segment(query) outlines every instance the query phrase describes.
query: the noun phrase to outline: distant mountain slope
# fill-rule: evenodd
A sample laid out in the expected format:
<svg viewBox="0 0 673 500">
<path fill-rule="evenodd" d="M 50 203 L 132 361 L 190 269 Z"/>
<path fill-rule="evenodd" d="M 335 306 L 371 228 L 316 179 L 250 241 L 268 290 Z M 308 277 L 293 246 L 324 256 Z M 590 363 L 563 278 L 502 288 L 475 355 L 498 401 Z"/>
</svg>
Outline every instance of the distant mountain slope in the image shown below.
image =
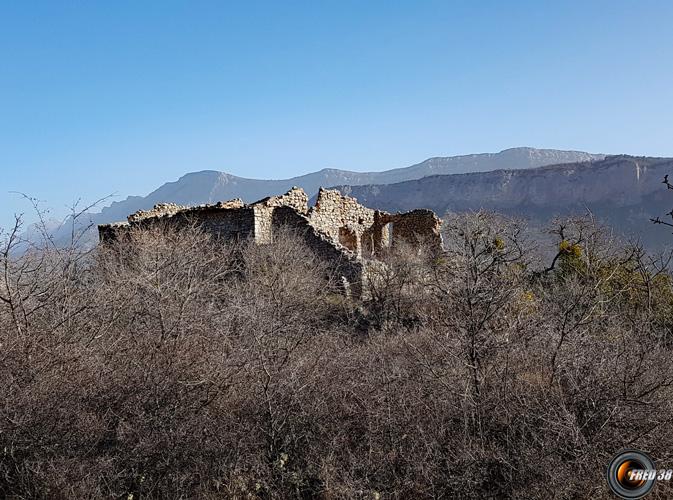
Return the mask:
<svg viewBox="0 0 673 500">
<path fill-rule="evenodd" d="M 360 203 L 370 207 L 394 212 L 420 208 L 429 208 L 442 215 L 448 211 L 476 210 L 481 208 L 525 216 L 538 221 L 545 221 L 556 214 L 585 213 L 588 209 L 620 233 L 641 238 L 650 247 L 673 244 L 673 235 L 663 227 L 652 225 L 648 218 L 669 212 L 673 206 L 673 194 L 661 184 L 665 174 L 673 174 L 673 159 L 636 157 L 621 155 L 595 161 L 548 166 L 524 170 L 498 170 L 489 172 L 434 176 L 386 185 L 336 186 L 341 192 L 357 198 Z"/>
<path fill-rule="evenodd" d="M 527 148 L 508 149 L 497 153 L 488 153 L 449 157 L 431 158 L 413 166 L 378 172 L 356 172 L 333 169 L 326 169 L 285 180 L 263 180 L 243 178 L 217 171 L 208 170 L 189 173 L 174 182 L 168 182 L 146 196 L 131 196 L 120 202 L 114 202 L 99 213 L 91 213 L 81 221 L 95 225 L 123 220 L 131 213 L 152 208 L 156 203 L 171 202 L 186 205 L 209 203 L 237 198 L 250 202 L 269 196 L 285 192 L 293 186 L 303 187 L 309 195 L 315 194 L 320 187 L 339 185 L 385 184 L 423 178 L 429 175 L 480 172 L 498 169 L 527 169 L 544 165 L 600 159 L 605 156 L 582 152 Z M 56 240 L 61 242 L 69 238 L 72 224 L 66 223 L 64 228 L 56 233 Z"/>
</svg>

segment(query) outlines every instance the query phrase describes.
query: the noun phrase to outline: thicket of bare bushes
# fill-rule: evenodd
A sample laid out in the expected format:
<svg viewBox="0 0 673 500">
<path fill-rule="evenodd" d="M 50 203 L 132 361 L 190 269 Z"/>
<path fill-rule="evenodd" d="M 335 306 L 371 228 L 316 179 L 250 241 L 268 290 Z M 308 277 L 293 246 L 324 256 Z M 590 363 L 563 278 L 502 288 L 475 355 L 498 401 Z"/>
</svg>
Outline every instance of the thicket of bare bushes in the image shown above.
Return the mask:
<svg viewBox="0 0 673 500">
<path fill-rule="evenodd" d="M 369 272 L 369 295 L 361 302 L 344 298 L 326 266 L 289 231 L 269 246 L 215 242 L 192 227 L 177 231 L 164 228 L 132 233 L 132 244 L 111 246 L 86 253 L 49 246 L 14 256 L 17 234 L 5 234 L 0 261 L 0 497 L 27 498 L 609 498 L 603 474 L 611 455 L 627 446 L 648 451 L 663 466 L 673 464 L 672 282 L 666 259 L 650 257 L 638 247 L 619 245 L 587 218 L 554 223 L 554 259 L 543 259 L 522 224 L 490 213 L 449 216 L 444 225 L 445 254 L 439 255 L 398 247 Z M 672 491 L 660 483 L 652 498 L 671 496 Z"/>
</svg>

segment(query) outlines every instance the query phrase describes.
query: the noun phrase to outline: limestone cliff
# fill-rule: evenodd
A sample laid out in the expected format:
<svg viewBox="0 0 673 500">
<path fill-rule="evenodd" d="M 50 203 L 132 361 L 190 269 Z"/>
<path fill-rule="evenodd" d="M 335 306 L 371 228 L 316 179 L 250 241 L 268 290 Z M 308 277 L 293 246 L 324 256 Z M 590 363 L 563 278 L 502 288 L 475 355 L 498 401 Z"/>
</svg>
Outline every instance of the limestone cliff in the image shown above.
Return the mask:
<svg viewBox="0 0 673 500">
<path fill-rule="evenodd" d="M 652 247 L 673 243 L 673 237 L 661 227 L 653 227 L 648 218 L 668 213 L 673 205 L 673 195 L 661 183 L 665 174 L 673 174 L 673 159 L 621 156 L 609 156 L 602 160 L 550 166 L 524 170 L 498 170 L 492 172 L 437 176 L 387 185 L 343 186 L 336 187 L 344 194 L 355 196 L 362 203 L 373 208 L 390 211 L 403 211 L 418 207 L 428 208 L 440 214 L 452 211 L 487 209 L 525 216 L 535 221 L 542 222 L 557 214 L 584 213 L 589 210 L 626 237 L 639 237 Z"/>
</svg>

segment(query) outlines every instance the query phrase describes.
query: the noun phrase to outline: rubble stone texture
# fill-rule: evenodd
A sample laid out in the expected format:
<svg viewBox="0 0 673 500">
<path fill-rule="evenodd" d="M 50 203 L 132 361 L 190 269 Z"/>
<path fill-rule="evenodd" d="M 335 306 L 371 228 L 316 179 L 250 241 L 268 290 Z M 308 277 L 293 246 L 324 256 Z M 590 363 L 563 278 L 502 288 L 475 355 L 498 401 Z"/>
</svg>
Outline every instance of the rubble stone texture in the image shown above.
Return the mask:
<svg viewBox="0 0 673 500">
<path fill-rule="evenodd" d="M 346 288 L 358 295 L 362 293 L 363 273 L 369 263 L 376 260 L 390 247 L 400 243 L 414 249 L 424 245 L 436 251 L 442 251 L 442 242 L 440 232 L 441 221 L 432 211 L 421 209 L 395 214 L 374 210 L 359 204 L 355 198 L 342 195 L 339 191 L 320 189 L 314 206 L 309 208 L 307 194 L 300 188 L 294 187 L 282 196 L 268 197 L 251 204 L 245 204 L 239 199 L 214 204 L 189 207 L 166 203 L 155 205 L 153 209 L 134 213 L 128 217 L 127 221 L 99 226 L 99 238 L 102 243 L 124 239 L 132 227 L 141 228 L 165 222 L 175 227 L 194 223 L 217 239 L 232 240 L 252 239 L 256 244 L 268 244 L 273 242 L 274 231 L 281 227 L 289 227 L 301 235 L 307 245 L 328 263 L 332 271 L 342 278 Z"/>
</svg>

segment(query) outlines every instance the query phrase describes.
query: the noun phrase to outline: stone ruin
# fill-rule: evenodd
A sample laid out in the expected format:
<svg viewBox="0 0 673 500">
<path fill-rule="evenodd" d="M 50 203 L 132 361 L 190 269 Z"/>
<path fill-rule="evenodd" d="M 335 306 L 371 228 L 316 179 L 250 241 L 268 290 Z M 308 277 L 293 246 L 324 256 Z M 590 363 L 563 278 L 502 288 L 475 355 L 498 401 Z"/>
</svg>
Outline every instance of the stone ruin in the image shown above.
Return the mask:
<svg viewBox="0 0 673 500">
<path fill-rule="evenodd" d="M 368 264 L 372 264 L 381 258 L 390 247 L 403 243 L 414 249 L 426 244 L 432 251 L 442 251 L 442 242 L 440 232 L 441 220 L 430 210 L 421 209 L 393 214 L 368 208 L 358 203 L 356 199 L 343 195 L 337 190 L 320 189 L 314 205 L 310 208 L 307 194 L 300 188 L 294 187 L 284 195 L 268 197 L 247 205 L 241 199 L 196 206 L 184 206 L 166 203 L 156 205 L 150 211 L 140 211 L 128 216 L 127 221 L 98 226 L 100 242 L 104 243 L 123 239 L 133 227 L 149 227 L 154 224 L 167 222 L 172 225 L 196 224 L 218 239 L 237 240 L 250 239 L 259 245 L 273 242 L 274 231 L 281 227 L 288 227 L 298 231 L 307 245 L 329 264 L 330 270 L 339 276 L 347 289 L 358 295 L 362 293 L 362 283 Z"/>
</svg>

